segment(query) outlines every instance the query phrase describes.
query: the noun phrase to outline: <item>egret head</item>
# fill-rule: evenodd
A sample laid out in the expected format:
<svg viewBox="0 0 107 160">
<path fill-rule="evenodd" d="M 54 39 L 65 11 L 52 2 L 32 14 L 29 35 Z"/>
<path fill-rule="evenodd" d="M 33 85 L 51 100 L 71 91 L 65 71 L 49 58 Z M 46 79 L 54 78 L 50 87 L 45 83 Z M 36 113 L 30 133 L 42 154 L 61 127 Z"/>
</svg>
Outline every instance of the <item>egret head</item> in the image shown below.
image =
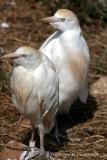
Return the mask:
<svg viewBox="0 0 107 160">
<path fill-rule="evenodd" d="M 47 17 L 40 20 L 44 22 L 49 22 L 53 27 L 62 31 L 64 31 L 72 29 L 74 27 L 79 26 L 78 18 L 76 17 L 75 13 L 74 13 L 71 11 L 67 9 L 61 9 L 57 10 L 55 14 L 53 15 L 55 16 Z"/>
<path fill-rule="evenodd" d="M 5 55 L 0 58 L 0 60 L 8 59 L 9 58 L 13 60 L 11 61 L 15 61 L 13 62 L 21 65 L 29 66 L 29 67 L 35 64 L 36 65 L 39 61 L 40 63 L 41 55 L 40 57 L 40 52 L 31 47 L 25 46 L 21 46 L 23 47 L 19 47 L 16 51 Z"/>
</svg>

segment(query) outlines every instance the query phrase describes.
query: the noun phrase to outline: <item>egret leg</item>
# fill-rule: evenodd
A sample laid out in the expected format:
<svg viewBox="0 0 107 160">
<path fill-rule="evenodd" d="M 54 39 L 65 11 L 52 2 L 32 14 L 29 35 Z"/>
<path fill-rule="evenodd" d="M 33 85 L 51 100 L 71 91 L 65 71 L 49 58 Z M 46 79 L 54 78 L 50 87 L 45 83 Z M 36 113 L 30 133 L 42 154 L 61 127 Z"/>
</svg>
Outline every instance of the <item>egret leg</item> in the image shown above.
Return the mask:
<svg viewBox="0 0 107 160">
<path fill-rule="evenodd" d="M 31 141 L 30 139 L 28 150 L 22 153 L 20 159 L 21 160 L 30 160 L 34 157 L 38 155 L 39 155 L 39 151 L 36 147 L 35 149 L 35 144 L 34 137 L 35 127 L 31 127 L 34 128 L 32 130 Z"/>
<path fill-rule="evenodd" d="M 31 142 L 35 142 L 34 139 L 35 127 L 31 127 L 34 128 L 32 130 L 31 139 L 29 143 L 29 147 L 30 146 L 30 142 L 33 143 Z M 35 146 L 34 145 L 34 147 L 35 147 Z"/>
<path fill-rule="evenodd" d="M 54 133 L 49 135 L 51 135 L 51 136 L 55 138 L 58 144 L 62 144 L 61 143 L 60 139 L 62 139 L 66 141 L 69 140 L 59 132 L 57 120 L 55 118 L 55 122 Z"/>
<path fill-rule="evenodd" d="M 40 150 L 41 154 L 44 154 L 45 151 L 44 146 L 44 129 L 43 125 L 41 125 L 39 126 L 40 136 Z"/>
<path fill-rule="evenodd" d="M 45 134 L 44 127 L 41 123 L 38 128 L 39 128 L 40 142 L 40 153 L 38 157 L 38 160 L 49 160 L 49 156 L 48 152 L 45 152 L 44 143 L 44 138 Z"/>
</svg>

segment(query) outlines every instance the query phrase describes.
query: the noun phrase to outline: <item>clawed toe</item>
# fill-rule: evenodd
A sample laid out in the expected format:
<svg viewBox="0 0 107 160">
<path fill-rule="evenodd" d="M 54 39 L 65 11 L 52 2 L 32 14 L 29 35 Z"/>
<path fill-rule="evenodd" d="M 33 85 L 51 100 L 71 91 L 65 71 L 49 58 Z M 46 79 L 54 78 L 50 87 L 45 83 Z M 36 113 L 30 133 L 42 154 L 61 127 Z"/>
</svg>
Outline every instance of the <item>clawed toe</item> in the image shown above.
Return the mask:
<svg viewBox="0 0 107 160">
<path fill-rule="evenodd" d="M 20 160 L 33 160 L 33 157 L 35 157 L 39 155 L 39 149 L 35 148 L 29 148 L 28 150 L 23 152 L 21 155 Z"/>
<path fill-rule="evenodd" d="M 20 160 L 54 160 L 52 156 L 49 152 L 43 152 L 42 154 L 42 151 L 41 153 L 39 149 L 35 148 L 33 148 L 33 151 L 31 147 L 28 151 L 24 151 L 21 155 Z"/>
<path fill-rule="evenodd" d="M 34 157 L 32 160 L 56 160 L 56 159 L 52 153 L 48 152 L 43 152 L 45 153 L 40 153 L 39 155 Z"/>
<path fill-rule="evenodd" d="M 35 155 L 35 157 L 31 160 L 50 160 L 50 157 L 48 152 L 41 153 L 40 151 L 39 155 Z"/>
<path fill-rule="evenodd" d="M 61 140 L 66 141 L 68 141 L 68 138 L 63 135 L 59 133 L 57 134 L 49 134 L 50 136 L 54 138 L 59 145 L 61 144 Z"/>
</svg>

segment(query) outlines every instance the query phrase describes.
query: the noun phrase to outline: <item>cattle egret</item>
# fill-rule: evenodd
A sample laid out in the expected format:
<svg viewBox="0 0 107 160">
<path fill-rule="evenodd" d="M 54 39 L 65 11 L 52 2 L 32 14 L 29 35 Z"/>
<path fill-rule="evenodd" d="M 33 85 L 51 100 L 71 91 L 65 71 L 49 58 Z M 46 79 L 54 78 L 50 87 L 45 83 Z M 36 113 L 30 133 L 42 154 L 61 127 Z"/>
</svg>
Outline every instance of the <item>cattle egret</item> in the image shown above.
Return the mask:
<svg viewBox="0 0 107 160">
<path fill-rule="evenodd" d="M 53 63 L 56 69 L 59 79 L 59 112 L 68 112 L 71 105 L 75 99 L 79 96 L 80 100 L 81 100 L 85 103 L 87 99 L 88 93 L 88 83 L 87 81 L 89 64 L 90 60 L 89 51 L 87 44 L 82 34 L 78 19 L 75 14 L 71 11 L 66 9 L 59 9 L 54 15 L 54 16 L 41 19 L 44 22 L 49 22 L 57 31 L 50 36 L 43 44 L 40 48 L 40 52 L 41 50 Z"/>
<path fill-rule="evenodd" d="M 68 113 L 69 110 L 72 103 L 76 100 L 78 96 L 82 102 L 86 103 L 88 95 L 88 80 L 87 82 L 88 76 L 89 63 L 90 61 L 89 50 L 86 42 L 82 34 L 82 33 L 77 16 L 72 11 L 65 9 L 59 9 L 54 15 L 54 16 L 41 19 L 43 22 L 47 22 L 51 24 L 57 31 L 50 35 L 40 48 L 40 52 L 41 50 L 53 63 L 56 69 L 58 75 L 59 81 L 59 107 L 58 112 L 61 113 Z M 57 140 L 58 139 L 58 135 L 56 135 Z"/>
<path fill-rule="evenodd" d="M 47 155 L 44 148 L 44 135 L 51 130 L 54 124 L 54 121 L 58 106 L 58 79 L 55 68 L 49 59 L 39 51 L 38 51 L 33 48 L 24 46 L 19 48 L 14 52 L 3 56 L 2 55 L 1 59 L 9 58 L 13 59 L 15 63 L 11 75 L 10 80 L 10 84 L 12 92 L 12 99 L 14 104 L 21 114 L 27 117 L 31 122 L 33 130 L 30 143 L 29 144 L 30 150 L 29 152 L 25 151 L 21 156 L 20 160 L 27 160 L 32 158 L 33 157 L 43 159 L 47 157 Z M 35 127 L 39 128 L 40 142 L 40 150 L 35 149 L 34 132 Z"/>
</svg>

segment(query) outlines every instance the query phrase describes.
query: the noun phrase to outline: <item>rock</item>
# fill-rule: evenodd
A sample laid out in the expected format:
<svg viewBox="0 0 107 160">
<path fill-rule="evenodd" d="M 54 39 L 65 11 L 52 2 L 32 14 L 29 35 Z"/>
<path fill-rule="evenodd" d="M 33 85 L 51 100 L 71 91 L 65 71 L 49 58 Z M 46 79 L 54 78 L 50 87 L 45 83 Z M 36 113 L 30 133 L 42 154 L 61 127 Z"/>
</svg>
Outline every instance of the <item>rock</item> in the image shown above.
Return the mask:
<svg viewBox="0 0 107 160">
<path fill-rule="evenodd" d="M 6 22 L 3 22 L 0 24 L 1 28 L 7 29 L 11 27 L 10 23 Z"/>
<path fill-rule="evenodd" d="M 20 156 L 23 151 L 24 150 L 25 150 L 27 146 L 23 144 L 20 142 L 15 141 L 11 141 L 7 143 L 5 148 L 4 149 L 0 154 L 0 160 L 20 160 Z"/>
</svg>

